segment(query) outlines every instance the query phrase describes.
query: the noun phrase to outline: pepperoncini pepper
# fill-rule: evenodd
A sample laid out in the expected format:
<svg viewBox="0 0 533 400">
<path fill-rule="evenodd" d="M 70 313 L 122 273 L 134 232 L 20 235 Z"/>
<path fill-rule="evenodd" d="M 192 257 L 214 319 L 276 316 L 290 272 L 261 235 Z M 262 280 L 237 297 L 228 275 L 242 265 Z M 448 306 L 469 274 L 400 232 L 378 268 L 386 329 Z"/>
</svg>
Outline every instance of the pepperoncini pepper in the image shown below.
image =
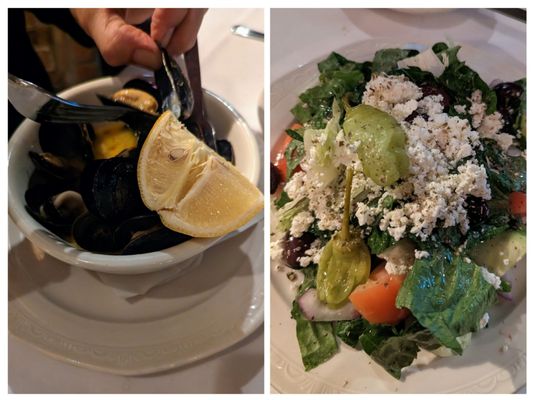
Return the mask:
<svg viewBox="0 0 533 400">
<path fill-rule="evenodd" d="M 344 203 L 343 226 L 326 245 L 319 260 L 317 278 L 317 288 L 319 299 L 331 307 L 341 306 L 347 299 L 354 288 L 368 279 L 370 271 L 371 259 L 369 250 L 361 237 L 359 230 L 351 229 L 349 225 L 350 215 L 351 190 L 353 175 L 353 170 L 349 167 L 346 172 L 346 183 Z"/>
</svg>

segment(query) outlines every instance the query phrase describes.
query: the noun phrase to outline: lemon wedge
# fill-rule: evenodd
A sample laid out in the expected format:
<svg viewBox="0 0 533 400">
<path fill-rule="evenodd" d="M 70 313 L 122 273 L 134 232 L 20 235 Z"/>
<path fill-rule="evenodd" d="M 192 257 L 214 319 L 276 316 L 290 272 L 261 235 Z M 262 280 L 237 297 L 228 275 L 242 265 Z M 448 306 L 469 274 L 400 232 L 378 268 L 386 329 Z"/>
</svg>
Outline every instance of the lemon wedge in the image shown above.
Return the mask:
<svg viewBox="0 0 533 400">
<path fill-rule="evenodd" d="M 167 111 L 160 116 L 152 128 L 143 145 L 139 157 L 137 174 L 141 196 L 146 207 L 158 213 L 163 224 L 172 230 L 195 237 L 215 237 L 224 235 L 244 225 L 263 209 L 263 197 L 260 191 L 232 165 L 189 132 L 175 117 L 171 112 Z"/>
</svg>

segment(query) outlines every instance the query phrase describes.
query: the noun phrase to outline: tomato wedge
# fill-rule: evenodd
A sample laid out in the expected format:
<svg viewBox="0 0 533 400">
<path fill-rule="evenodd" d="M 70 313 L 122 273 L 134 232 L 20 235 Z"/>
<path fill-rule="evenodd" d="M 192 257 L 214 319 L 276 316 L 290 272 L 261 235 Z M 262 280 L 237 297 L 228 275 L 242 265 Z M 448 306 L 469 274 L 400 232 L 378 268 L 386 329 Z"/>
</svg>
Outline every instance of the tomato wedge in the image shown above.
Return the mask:
<svg viewBox="0 0 533 400">
<path fill-rule="evenodd" d="M 509 196 L 509 205 L 510 211 L 513 215 L 521 217 L 526 217 L 526 193 L 520 192 L 512 192 Z"/>
<path fill-rule="evenodd" d="M 273 147 L 271 151 L 271 161 L 277 168 L 280 173 L 281 181 L 285 183 L 287 176 L 287 166 L 285 156 L 285 151 L 287 147 L 293 139 L 284 132 L 277 141 Z M 289 128 L 293 130 L 299 129 L 303 125 L 295 123 Z M 295 170 L 298 171 L 299 167 Z"/>
<path fill-rule="evenodd" d="M 409 310 L 396 308 L 395 301 L 406 275 L 390 275 L 385 269 L 385 264 L 376 269 L 371 273 L 367 282 L 359 286 L 350 294 L 349 298 L 356 310 L 361 314 L 364 319 L 373 324 L 396 324 L 403 319 L 409 314 Z"/>
</svg>

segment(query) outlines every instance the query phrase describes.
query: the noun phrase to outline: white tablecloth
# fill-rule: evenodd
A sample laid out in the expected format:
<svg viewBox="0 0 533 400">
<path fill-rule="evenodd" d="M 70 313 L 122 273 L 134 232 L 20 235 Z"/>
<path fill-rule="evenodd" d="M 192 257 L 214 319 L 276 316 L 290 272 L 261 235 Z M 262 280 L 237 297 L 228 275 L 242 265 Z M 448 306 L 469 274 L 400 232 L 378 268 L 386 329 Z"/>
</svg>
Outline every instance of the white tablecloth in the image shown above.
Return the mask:
<svg viewBox="0 0 533 400">
<path fill-rule="evenodd" d="M 78 368 L 50 358 L 13 337 L 9 337 L 9 391 L 16 393 L 228 393 L 263 393 L 264 370 L 263 365 L 264 339 L 262 325 L 256 332 L 238 344 L 204 361 L 179 369 L 144 377 L 122 377 Z M 229 32 L 232 25 L 241 23 L 263 31 L 263 10 L 259 9 L 218 9 L 207 11 L 199 36 L 199 44 L 203 86 L 218 94 L 234 105 L 258 136 L 262 135 L 258 114 L 259 98 L 263 90 L 263 43 L 234 36 Z"/>
<path fill-rule="evenodd" d="M 485 51 L 490 51 L 495 48 L 506 53 L 510 63 L 526 65 L 526 24 L 489 10 L 469 9 L 457 10 L 436 14 L 414 14 L 404 13 L 389 9 L 374 10 L 364 9 L 276 9 L 271 11 L 271 80 L 274 81 L 311 60 L 328 54 L 334 49 L 372 38 L 381 38 L 400 40 L 404 39 L 408 42 L 416 42 L 417 37 L 427 41 L 436 41 L 451 40 L 457 43 L 467 43 Z M 525 385 L 517 393 L 526 393 Z"/>
</svg>

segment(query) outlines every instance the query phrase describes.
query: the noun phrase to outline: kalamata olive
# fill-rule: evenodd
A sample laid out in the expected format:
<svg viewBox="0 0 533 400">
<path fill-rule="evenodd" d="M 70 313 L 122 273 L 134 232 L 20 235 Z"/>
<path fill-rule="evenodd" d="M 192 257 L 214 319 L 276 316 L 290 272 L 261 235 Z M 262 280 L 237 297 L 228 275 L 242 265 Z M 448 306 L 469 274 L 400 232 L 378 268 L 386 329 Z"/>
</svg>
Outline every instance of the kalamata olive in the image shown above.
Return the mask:
<svg viewBox="0 0 533 400">
<path fill-rule="evenodd" d="M 276 191 L 278 186 L 279 186 L 281 179 L 280 173 L 277 167 L 270 163 L 270 194 L 274 194 Z"/>
<path fill-rule="evenodd" d="M 504 82 L 495 86 L 494 89 L 498 97 L 507 98 L 519 98 L 523 92 L 523 88 L 519 85 L 513 82 Z"/>
<path fill-rule="evenodd" d="M 512 117 L 516 115 L 520 106 L 520 96 L 522 95 L 523 91 L 522 87 L 516 83 L 510 82 L 506 82 L 496 85 L 494 88 L 497 98 L 497 106 L 498 110 L 502 115 L 506 114 Z"/>
<path fill-rule="evenodd" d="M 289 234 L 287 234 L 283 244 L 283 258 L 286 262 L 289 267 L 294 269 L 298 269 L 302 268 L 299 261 L 299 257 L 305 256 L 305 253 L 310 247 L 316 238 L 313 234 L 306 232 L 300 237 L 294 237 Z"/>
<path fill-rule="evenodd" d="M 467 212 L 469 220 L 471 226 L 477 225 L 484 221 L 489 215 L 489 209 L 487 203 L 484 199 L 478 197 L 472 196 L 467 196 L 465 203 L 465 208 Z"/>
<path fill-rule="evenodd" d="M 423 97 L 424 97 L 432 95 L 438 96 L 436 95 L 441 95 L 443 99 L 441 102 L 442 105 L 445 110 L 449 108 L 450 102 L 450 97 L 449 95 L 443 88 L 435 86 L 429 85 L 422 85 L 421 88 L 422 89 Z"/>
</svg>

